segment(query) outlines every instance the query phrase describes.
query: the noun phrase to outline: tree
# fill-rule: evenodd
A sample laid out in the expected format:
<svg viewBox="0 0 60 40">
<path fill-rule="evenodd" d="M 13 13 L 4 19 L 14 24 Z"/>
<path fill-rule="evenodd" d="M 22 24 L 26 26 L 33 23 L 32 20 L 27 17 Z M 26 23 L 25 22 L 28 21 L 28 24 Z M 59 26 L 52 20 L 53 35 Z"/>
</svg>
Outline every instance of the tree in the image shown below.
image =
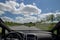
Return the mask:
<svg viewBox="0 0 60 40">
<path fill-rule="evenodd" d="M 58 22 L 59 20 L 60 22 L 60 14 L 59 15 L 58 14 L 56 18 Z"/>
<path fill-rule="evenodd" d="M 52 14 L 48 16 L 47 15 L 46 20 L 49 21 L 53 22 L 54 19 L 54 15 Z"/>
<path fill-rule="evenodd" d="M 53 24 L 54 18 L 55 17 L 52 13 L 51 15 L 46 16 L 46 20 L 49 21 L 53 22 L 51 24 L 50 22 L 49 29 L 49 30 L 53 28 L 54 24 L 54 22 Z"/>
<path fill-rule="evenodd" d="M 29 22 L 30 23 L 26 23 L 23 25 L 30 27 L 35 26 L 35 23 Z"/>
</svg>

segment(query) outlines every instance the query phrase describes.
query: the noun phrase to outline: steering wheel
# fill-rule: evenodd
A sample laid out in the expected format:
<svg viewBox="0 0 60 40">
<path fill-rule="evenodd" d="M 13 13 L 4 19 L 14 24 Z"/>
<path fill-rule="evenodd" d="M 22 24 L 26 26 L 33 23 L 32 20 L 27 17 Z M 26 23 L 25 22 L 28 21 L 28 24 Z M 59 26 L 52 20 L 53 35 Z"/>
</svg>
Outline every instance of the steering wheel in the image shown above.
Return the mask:
<svg viewBox="0 0 60 40">
<path fill-rule="evenodd" d="M 5 40 L 23 40 L 23 39 L 19 33 L 13 31 L 11 32 L 10 32 L 6 35 Z"/>
</svg>

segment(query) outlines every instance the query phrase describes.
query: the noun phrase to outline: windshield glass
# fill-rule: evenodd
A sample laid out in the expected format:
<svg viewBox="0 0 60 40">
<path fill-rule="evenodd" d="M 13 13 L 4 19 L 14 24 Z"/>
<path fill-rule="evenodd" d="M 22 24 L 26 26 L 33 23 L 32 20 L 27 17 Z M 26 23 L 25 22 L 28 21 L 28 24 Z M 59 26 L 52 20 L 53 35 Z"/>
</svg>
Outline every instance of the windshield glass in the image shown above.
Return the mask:
<svg viewBox="0 0 60 40">
<path fill-rule="evenodd" d="M 59 22 L 60 18 L 60 5 L 59 7 L 60 3 L 60 0 L 0 0 L 0 17 L 4 22 L 7 26 L 14 30 L 49 30 L 54 27 L 57 22 Z"/>
</svg>

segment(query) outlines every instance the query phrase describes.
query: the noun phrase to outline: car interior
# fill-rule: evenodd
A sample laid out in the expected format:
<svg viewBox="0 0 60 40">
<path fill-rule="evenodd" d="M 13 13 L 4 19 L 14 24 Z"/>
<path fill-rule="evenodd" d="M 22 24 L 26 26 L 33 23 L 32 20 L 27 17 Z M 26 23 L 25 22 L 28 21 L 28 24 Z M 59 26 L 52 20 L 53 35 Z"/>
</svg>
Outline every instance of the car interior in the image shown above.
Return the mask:
<svg viewBox="0 0 60 40">
<path fill-rule="evenodd" d="M 22 32 L 26 30 L 13 30 L 8 27 L 7 28 L 7 24 L 6 26 L 1 18 L 2 21 L 0 21 L 0 30 L 1 28 L 0 32 L 1 30 L 0 35 L 0 39 L 3 40 L 56 40 L 54 39 L 58 36 L 57 35 L 50 31 L 44 30 L 38 30 L 34 31 L 36 30 L 32 30 L 29 32 Z"/>
<path fill-rule="evenodd" d="M 60 40 L 60 0 L 0 0 L 0 40 Z"/>
</svg>

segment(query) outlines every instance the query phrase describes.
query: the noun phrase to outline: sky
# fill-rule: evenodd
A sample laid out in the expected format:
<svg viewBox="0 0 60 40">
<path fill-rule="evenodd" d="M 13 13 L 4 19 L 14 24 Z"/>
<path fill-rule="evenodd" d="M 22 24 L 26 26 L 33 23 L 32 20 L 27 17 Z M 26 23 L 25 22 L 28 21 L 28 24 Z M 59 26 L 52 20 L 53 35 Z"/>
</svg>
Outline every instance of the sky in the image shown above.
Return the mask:
<svg viewBox="0 0 60 40">
<path fill-rule="evenodd" d="M 0 17 L 5 21 L 10 21 L 20 23 L 25 23 L 34 22 L 41 21 L 46 15 L 47 14 L 57 14 L 55 13 L 60 14 L 60 0 L 0 0 Z M 43 14 L 43 15 L 42 16 L 42 14 Z"/>
</svg>

